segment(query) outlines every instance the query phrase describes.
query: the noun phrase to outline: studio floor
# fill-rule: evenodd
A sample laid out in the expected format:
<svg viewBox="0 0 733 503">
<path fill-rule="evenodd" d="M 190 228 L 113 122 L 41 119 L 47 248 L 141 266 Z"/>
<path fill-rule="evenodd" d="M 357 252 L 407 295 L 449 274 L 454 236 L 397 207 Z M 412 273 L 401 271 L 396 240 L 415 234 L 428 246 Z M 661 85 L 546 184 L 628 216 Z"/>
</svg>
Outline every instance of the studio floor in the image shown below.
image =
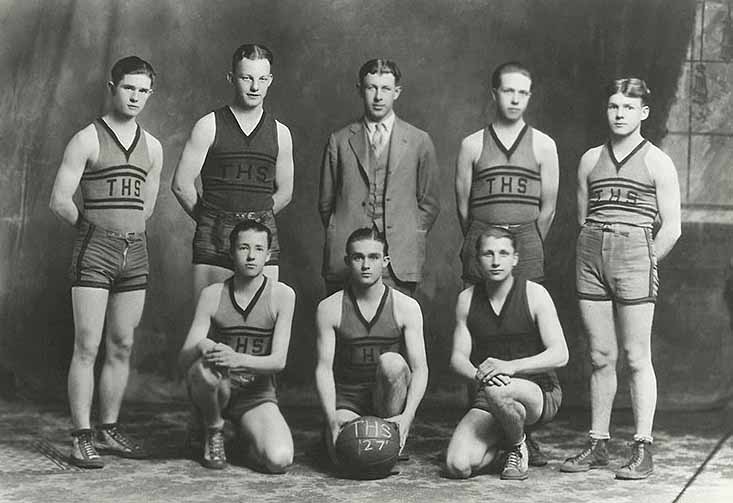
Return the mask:
<svg viewBox="0 0 733 503">
<path fill-rule="evenodd" d="M 107 464 L 103 470 L 82 471 L 65 463 L 69 448 L 69 419 L 63 403 L 32 403 L 24 400 L 0 401 L 0 501 L 29 503 L 130 502 L 349 502 L 353 501 L 396 502 L 472 502 L 476 501 L 547 502 L 729 502 L 733 500 L 733 409 L 690 413 L 660 412 L 655 420 L 655 474 L 645 481 L 616 481 L 612 472 L 627 456 L 626 441 L 632 434 L 630 413 L 624 411 L 614 412 L 611 467 L 582 474 L 559 473 L 560 462 L 582 444 L 588 413 L 582 410 L 563 410 L 558 419 L 534 434 L 552 460 L 546 467 L 530 469 L 530 478 L 522 482 L 500 481 L 496 475 L 483 475 L 459 482 L 441 477 L 441 467 L 449 437 L 461 411 L 429 407 L 420 411 L 406 448 L 410 459 L 397 465 L 399 473 L 378 481 L 353 481 L 336 478 L 329 472 L 317 447 L 319 423 L 317 408 L 284 408 L 284 413 L 293 431 L 296 451 L 294 465 L 286 475 L 264 475 L 243 466 L 231 465 L 223 471 L 206 470 L 184 448 L 187 416 L 187 404 L 158 405 L 126 404 L 123 416 L 131 432 L 155 453 L 152 459 L 140 461 L 104 457 Z"/>
</svg>

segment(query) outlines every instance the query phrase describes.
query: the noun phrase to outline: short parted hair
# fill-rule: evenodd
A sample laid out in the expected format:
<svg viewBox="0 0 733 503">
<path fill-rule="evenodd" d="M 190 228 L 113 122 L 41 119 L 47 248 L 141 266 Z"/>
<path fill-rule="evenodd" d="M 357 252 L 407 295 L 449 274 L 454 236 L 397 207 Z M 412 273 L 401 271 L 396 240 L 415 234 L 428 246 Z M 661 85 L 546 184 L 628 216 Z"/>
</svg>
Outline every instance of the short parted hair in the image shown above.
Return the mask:
<svg viewBox="0 0 733 503">
<path fill-rule="evenodd" d="M 258 44 L 243 44 L 236 49 L 233 54 L 231 66 L 233 72 L 238 62 L 246 58 L 252 60 L 265 59 L 272 65 L 274 62 L 274 57 L 272 51 L 264 45 Z"/>
<path fill-rule="evenodd" d="M 360 86 L 363 82 L 364 77 L 368 74 L 393 74 L 395 79 L 395 84 L 399 84 L 401 77 L 401 71 L 394 61 L 386 59 L 371 59 L 362 65 L 358 73 L 359 83 Z"/>
<path fill-rule="evenodd" d="M 481 233 L 475 243 L 475 249 L 477 254 L 479 253 L 484 240 L 490 237 L 497 238 L 495 239 L 504 238 L 509 239 L 516 254 L 517 251 L 516 242 L 516 238 L 513 232 L 504 227 L 498 226 L 490 226 Z"/>
<path fill-rule="evenodd" d="M 345 249 L 347 255 L 348 255 L 351 244 L 358 241 L 371 240 L 382 243 L 383 251 L 384 256 L 388 255 L 388 248 L 386 240 L 383 234 L 373 228 L 364 227 L 357 229 L 351 233 L 347 239 Z"/>
<path fill-rule="evenodd" d="M 510 73 L 518 73 L 524 75 L 532 81 L 532 75 L 529 69 L 523 64 L 517 61 L 511 61 L 500 64 L 492 73 L 490 82 L 492 89 L 498 89 L 501 85 L 501 79 L 502 75 Z"/>
<path fill-rule="evenodd" d="M 234 249 L 238 235 L 243 232 L 250 231 L 261 232 L 266 233 L 268 249 L 271 247 L 272 241 L 272 232 L 267 226 L 255 220 L 250 219 L 246 219 L 236 224 L 232 230 L 229 237 L 230 245 L 230 251 L 234 251 Z"/>
<path fill-rule="evenodd" d="M 643 105 L 647 105 L 651 92 L 644 80 L 634 77 L 617 78 L 607 85 L 606 90 L 606 98 L 608 99 L 613 95 L 619 93 L 627 97 L 640 98 Z"/>
<path fill-rule="evenodd" d="M 151 88 L 154 83 L 156 74 L 151 64 L 144 60 L 136 56 L 128 56 L 117 61 L 111 68 L 111 79 L 113 84 L 116 85 L 123 79 L 125 75 L 142 74 L 147 75 L 151 81 Z"/>
</svg>

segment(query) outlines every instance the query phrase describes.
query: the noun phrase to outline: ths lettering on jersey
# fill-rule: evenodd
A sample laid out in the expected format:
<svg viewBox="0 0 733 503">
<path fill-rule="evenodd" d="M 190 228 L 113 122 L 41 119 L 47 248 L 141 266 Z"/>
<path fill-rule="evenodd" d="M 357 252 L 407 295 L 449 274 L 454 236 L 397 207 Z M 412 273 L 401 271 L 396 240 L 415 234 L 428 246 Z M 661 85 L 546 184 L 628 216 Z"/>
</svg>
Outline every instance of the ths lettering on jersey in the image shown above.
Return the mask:
<svg viewBox="0 0 733 503">
<path fill-rule="evenodd" d="M 355 366 L 372 366 L 377 364 L 380 355 L 386 352 L 399 352 L 399 340 L 394 341 L 374 342 L 368 342 L 352 344 L 348 346 L 348 352 L 345 356 L 348 364 Z"/>
<path fill-rule="evenodd" d="M 274 167 L 276 159 L 269 155 L 249 152 L 247 153 L 219 153 L 212 155 L 216 162 L 211 162 L 211 167 L 202 176 L 202 180 L 207 190 L 222 191 L 240 191 L 244 190 L 251 193 L 271 194 L 274 189 Z"/>
<path fill-rule="evenodd" d="M 254 327 L 242 326 L 234 326 L 236 327 L 216 328 L 212 340 L 225 344 L 237 352 L 257 356 L 262 356 L 271 354 L 273 329 L 262 329 Z"/>
<path fill-rule="evenodd" d="M 540 198 L 535 195 L 528 195 L 531 184 L 540 184 L 540 175 L 530 170 L 516 166 L 504 165 L 502 166 L 494 166 L 477 171 L 472 181 L 472 196 L 470 202 L 471 206 L 475 207 L 498 203 L 514 203 L 539 206 Z M 533 193 L 539 193 L 536 187 Z"/>
<path fill-rule="evenodd" d="M 104 194 L 108 197 L 101 198 L 88 198 L 84 200 L 84 208 L 88 210 L 99 209 L 127 209 L 144 210 L 143 189 L 146 180 L 147 174 L 143 169 L 129 165 L 114 166 L 86 173 L 82 176 L 82 180 L 90 187 L 89 191 L 99 195 Z M 99 187 L 95 190 L 91 189 L 95 186 Z"/>
<path fill-rule="evenodd" d="M 589 196 L 588 200 L 589 216 L 595 212 L 607 209 L 622 209 L 653 218 L 657 215 L 655 187 L 625 178 L 606 178 L 589 182 Z"/>
</svg>

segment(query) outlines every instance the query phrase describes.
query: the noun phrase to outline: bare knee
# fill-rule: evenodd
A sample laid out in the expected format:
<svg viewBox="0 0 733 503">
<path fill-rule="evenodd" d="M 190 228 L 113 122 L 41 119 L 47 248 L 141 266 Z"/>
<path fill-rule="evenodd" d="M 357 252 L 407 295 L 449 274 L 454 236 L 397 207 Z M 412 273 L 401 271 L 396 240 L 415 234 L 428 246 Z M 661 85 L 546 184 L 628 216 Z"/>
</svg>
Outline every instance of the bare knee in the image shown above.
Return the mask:
<svg viewBox="0 0 733 503">
<path fill-rule="evenodd" d="M 446 456 L 446 475 L 451 478 L 465 479 L 471 476 L 472 468 L 468 456 L 464 453 L 458 452 L 454 449 L 449 449 L 449 450 Z"/>
<path fill-rule="evenodd" d="M 106 344 L 106 356 L 108 360 L 123 361 L 129 361 L 132 350 L 133 342 L 134 338 L 132 333 L 128 334 L 130 335 L 122 336 L 108 337 Z"/>
<path fill-rule="evenodd" d="M 641 347 L 631 347 L 626 350 L 626 357 L 629 368 L 632 372 L 640 372 L 648 370 L 652 368 L 651 353 L 647 348 Z"/>
<path fill-rule="evenodd" d="M 84 328 L 77 329 L 74 345 L 74 352 L 73 357 L 76 362 L 86 366 L 91 366 L 95 363 L 99 348 L 99 340 L 92 331 Z"/>
<path fill-rule="evenodd" d="M 393 352 L 387 352 L 380 355 L 377 370 L 377 375 L 389 382 L 396 382 L 400 380 L 406 379 L 409 374 L 409 366 L 405 360 L 400 354 Z"/>
<path fill-rule="evenodd" d="M 284 445 L 280 445 L 269 449 L 264 453 L 263 460 L 264 467 L 271 473 L 278 474 L 285 473 L 292 464 L 293 462 L 293 450 L 291 446 Z"/>
<path fill-rule="evenodd" d="M 607 350 L 599 350 L 591 350 L 590 354 L 591 364 L 594 371 L 615 370 L 617 361 L 617 355 L 615 351 Z"/>
<path fill-rule="evenodd" d="M 202 359 L 199 359 L 192 364 L 187 373 L 187 378 L 192 390 L 202 390 L 211 391 L 218 388 L 218 387 L 221 382 L 221 376 L 214 372 L 209 366 L 204 364 Z"/>
</svg>

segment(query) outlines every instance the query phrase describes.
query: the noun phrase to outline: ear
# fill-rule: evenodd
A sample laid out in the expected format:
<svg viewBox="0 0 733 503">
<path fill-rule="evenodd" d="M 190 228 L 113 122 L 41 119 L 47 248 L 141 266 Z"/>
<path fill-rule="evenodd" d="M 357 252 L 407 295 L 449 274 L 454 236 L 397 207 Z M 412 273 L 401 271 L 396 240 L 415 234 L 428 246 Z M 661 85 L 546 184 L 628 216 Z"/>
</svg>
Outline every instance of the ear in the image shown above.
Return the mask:
<svg viewBox="0 0 733 503">
<path fill-rule="evenodd" d="M 498 101 L 497 89 L 491 88 L 490 91 L 490 95 L 493 101 L 496 102 Z"/>
<path fill-rule="evenodd" d="M 265 263 L 269 262 L 269 261 L 271 257 L 271 251 L 269 248 L 266 254 L 266 258 Z"/>
<path fill-rule="evenodd" d="M 231 84 L 234 84 L 234 76 L 232 72 L 230 71 L 226 73 L 226 77 L 227 81 Z"/>
<path fill-rule="evenodd" d="M 513 267 L 515 267 L 518 265 L 519 257 L 518 252 L 515 251 L 513 255 Z"/>
<path fill-rule="evenodd" d="M 388 266 L 391 260 L 391 257 L 388 255 L 384 255 L 383 260 L 383 266 L 386 267 Z"/>
<path fill-rule="evenodd" d="M 115 85 L 112 81 L 108 81 L 107 84 L 110 93 L 114 94 L 115 92 Z"/>
<path fill-rule="evenodd" d="M 641 109 L 641 119 L 642 121 L 646 120 L 649 116 L 650 112 L 649 106 L 647 105 L 643 105 Z"/>
<path fill-rule="evenodd" d="M 349 266 L 350 262 L 349 264 L 349 257 L 347 253 L 345 256 L 344 254 L 344 261 L 345 265 Z"/>
<path fill-rule="evenodd" d="M 402 87 L 403 86 L 398 85 L 396 86 L 395 87 L 395 92 L 394 101 L 396 101 L 399 97 L 401 93 Z"/>
</svg>

